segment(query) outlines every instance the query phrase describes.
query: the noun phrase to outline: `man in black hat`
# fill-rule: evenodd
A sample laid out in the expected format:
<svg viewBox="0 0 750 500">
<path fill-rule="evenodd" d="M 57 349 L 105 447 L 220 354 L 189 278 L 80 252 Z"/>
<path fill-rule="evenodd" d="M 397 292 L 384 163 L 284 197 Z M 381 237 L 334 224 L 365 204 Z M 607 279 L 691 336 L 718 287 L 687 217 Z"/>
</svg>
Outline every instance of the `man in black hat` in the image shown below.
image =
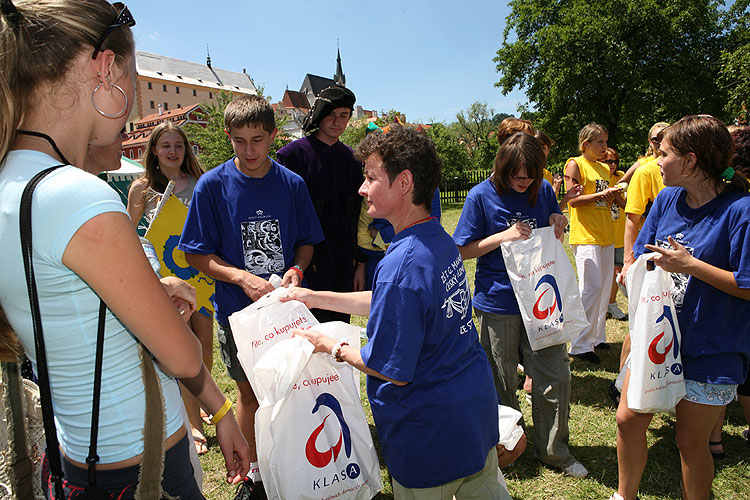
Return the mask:
<svg viewBox="0 0 750 500">
<path fill-rule="evenodd" d="M 352 149 L 339 141 L 339 137 L 345 130 L 352 113 L 356 97 L 349 89 L 337 85 L 321 90 L 303 124 L 303 128 L 308 135 L 289 144 L 277 151 L 277 161 L 302 177 L 306 183 L 326 240 L 316 245 L 312 261 L 306 272 L 305 277 L 311 289 L 346 292 L 361 290 L 364 283 L 364 262 L 355 286 L 355 272 L 358 266 L 356 255 L 356 227 L 361 201 L 358 190 L 362 182 L 362 165 L 354 160 Z M 321 322 L 338 320 L 349 322 L 349 315 L 321 310 L 314 310 L 315 317 Z"/>
</svg>

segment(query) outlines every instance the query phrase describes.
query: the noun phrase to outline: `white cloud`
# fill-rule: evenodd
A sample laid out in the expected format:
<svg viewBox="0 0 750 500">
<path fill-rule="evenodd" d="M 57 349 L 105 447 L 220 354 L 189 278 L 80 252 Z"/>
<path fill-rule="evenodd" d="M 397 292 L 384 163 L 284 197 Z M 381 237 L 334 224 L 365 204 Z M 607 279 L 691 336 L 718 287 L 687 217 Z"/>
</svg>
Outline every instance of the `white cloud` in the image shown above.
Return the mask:
<svg viewBox="0 0 750 500">
<path fill-rule="evenodd" d="M 148 35 L 148 36 L 151 40 L 155 40 L 159 39 L 159 34 L 158 32 L 154 32 Z"/>
</svg>

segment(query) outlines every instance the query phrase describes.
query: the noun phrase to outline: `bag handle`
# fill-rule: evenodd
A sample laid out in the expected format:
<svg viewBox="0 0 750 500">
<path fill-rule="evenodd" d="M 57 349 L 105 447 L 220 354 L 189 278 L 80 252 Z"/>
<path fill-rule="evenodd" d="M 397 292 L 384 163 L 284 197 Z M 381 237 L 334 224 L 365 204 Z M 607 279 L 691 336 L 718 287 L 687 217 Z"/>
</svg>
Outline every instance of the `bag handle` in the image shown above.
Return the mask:
<svg viewBox="0 0 750 500">
<path fill-rule="evenodd" d="M 54 421 L 54 413 L 51 398 L 50 383 L 38 296 L 33 265 L 31 218 L 31 208 L 33 192 L 42 179 L 55 170 L 66 165 L 58 165 L 45 169 L 33 176 L 23 191 L 20 204 L 19 225 L 23 259 L 33 327 L 42 412 L 48 460 L 55 491 L 55 498 L 65 499 L 62 483 L 63 475 L 59 447 Z M 106 306 L 102 300 L 100 304 L 95 367 L 90 449 L 87 459 L 89 477 L 86 489 L 95 488 L 95 465 L 99 459 L 96 453 L 101 383 L 101 374 L 103 359 L 103 344 Z"/>
</svg>

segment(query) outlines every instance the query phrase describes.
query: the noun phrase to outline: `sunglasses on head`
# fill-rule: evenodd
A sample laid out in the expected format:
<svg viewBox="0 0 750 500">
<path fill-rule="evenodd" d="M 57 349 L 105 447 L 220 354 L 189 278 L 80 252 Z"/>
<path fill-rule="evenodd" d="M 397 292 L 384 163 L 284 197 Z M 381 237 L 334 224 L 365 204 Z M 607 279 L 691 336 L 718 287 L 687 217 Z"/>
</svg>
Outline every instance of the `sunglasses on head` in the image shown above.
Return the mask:
<svg viewBox="0 0 750 500">
<path fill-rule="evenodd" d="M 606 160 L 602 160 L 602 162 L 611 165 L 615 165 L 619 164 L 619 162 L 618 160 L 614 160 L 608 159 Z"/>
<path fill-rule="evenodd" d="M 120 12 L 119 13 L 114 23 L 108 26 L 94 46 L 94 50 L 92 55 L 92 59 L 96 59 L 97 53 L 100 51 L 103 44 L 107 37 L 115 30 L 120 27 L 125 26 L 130 27 L 134 26 L 136 22 L 126 5 L 121 2 L 116 2 L 111 5 Z"/>
<path fill-rule="evenodd" d="M 658 137 L 656 136 L 650 139 L 651 142 L 654 142 L 659 143 L 660 141 Z"/>
</svg>

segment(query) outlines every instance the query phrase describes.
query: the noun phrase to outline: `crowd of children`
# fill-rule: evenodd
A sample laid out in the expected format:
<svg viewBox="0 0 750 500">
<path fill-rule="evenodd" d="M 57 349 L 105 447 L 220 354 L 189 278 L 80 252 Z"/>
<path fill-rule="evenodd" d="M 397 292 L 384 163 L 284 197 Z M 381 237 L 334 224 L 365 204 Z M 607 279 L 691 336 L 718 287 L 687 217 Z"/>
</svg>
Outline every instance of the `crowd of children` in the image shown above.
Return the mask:
<svg viewBox="0 0 750 500">
<path fill-rule="evenodd" d="M 182 129 L 168 122 L 152 131 L 144 160 L 145 175 L 131 186 L 126 210 L 107 186 L 88 173 L 98 173 L 96 154 L 109 157 L 134 102 L 134 42 L 129 28 L 136 23 L 126 6 L 98 0 L 2 1 L 0 33 L 5 50 L 0 55 L 0 270 L 6 278 L 0 287 L 1 306 L 36 369 L 47 364 L 62 458 L 48 450 L 44 476 L 46 496 L 70 498 L 94 481 L 111 496 L 147 498 L 139 471 L 144 456 L 161 453 L 161 493 L 186 499 L 203 497 L 189 457 L 190 433 L 197 453 L 208 451 L 201 416 L 215 424 L 230 482 L 238 484 L 237 500 L 265 498 L 257 460 L 254 421 L 259 402 L 239 361 L 228 317 L 272 291 L 271 276 L 277 274 L 290 293 L 328 319 L 349 319 L 348 314 L 368 315 L 367 343 L 360 349 L 310 330 L 294 331 L 339 362 L 347 362 L 367 374 L 369 400 L 396 498 L 510 498 L 498 480 L 497 469 L 524 451 L 498 447 L 498 402 L 517 409 L 517 364 L 523 362 L 531 399 L 535 458 L 570 476 L 584 478 L 589 472 L 569 451 L 570 361 L 601 363 L 595 351 L 608 349 L 605 318 L 626 319 L 614 300 L 623 276 L 641 253 L 655 251 L 654 264 L 669 272 L 683 340 L 681 348 L 687 395 L 674 409 L 684 498 L 708 499 L 720 443 L 724 407 L 738 395 L 750 418 L 750 193 L 747 179 L 749 128 L 733 130 L 709 115 L 686 116 L 673 124 L 656 123 L 649 132 L 649 154 L 623 173 L 605 127 L 592 122 L 580 130 L 577 153 L 556 176 L 545 167 L 554 141 L 529 121 L 509 117 L 500 124 L 492 176 L 470 190 L 452 239 L 438 221 L 441 159 L 423 131 L 398 125 L 366 137 L 354 151 L 339 140 L 351 116 L 356 97 L 340 85 L 321 91 L 304 125 L 309 135 L 278 151 L 279 164 L 268 155 L 277 132 L 273 107 L 262 96 L 235 96 L 223 113 L 234 157 L 203 174 Z M 582 303 L 589 324 L 571 344 L 531 350 L 500 248 L 501 243 L 529 238 L 534 229 L 551 226 L 561 240 L 568 225 Z M 161 196 L 173 180 L 175 196 L 189 208 L 178 246 L 191 266 L 216 280 L 214 303 L 221 356 L 237 389 L 235 418 L 230 403 L 211 379 L 213 316 L 196 310 L 195 289 L 177 279 L 158 279 L 145 258 L 133 226 L 152 222 Z M 631 368 L 624 362 L 631 345 L 626 339 L 621 356 L 624 384 L 617 411 L 618 488 L 611 500 L 635 500 L 647 457 L 646 432 L 652 416 L 630 410 L 626 401 Z M 34 174 L 61 166 L 38 184 L 33 200 L 33 255 L 42 321 L 32 324 L 21 245 L 19 199 Z M 100 321 L 105 326 L 98 458 L 87 458 L 92 384 L 100 300 L 108 306 Z M 151 363 L 141 344 L 153 355 L 161 407 L 148 409 L 149 385 L 140 375 Z M 164 430 L 164 447 L 150 447 L 144 435 L 144 413 Z M 462 260 L 477 258 L 473 297 Z M 71 106 L 56 106 L 54 88 L 74 96 Z M 47 359 L 34 340 L 44 324 Z M 35 58 L 19 62 L 33 47 Z M 182 419 L 182 397 L 189 421 Z"/>
</svg>

